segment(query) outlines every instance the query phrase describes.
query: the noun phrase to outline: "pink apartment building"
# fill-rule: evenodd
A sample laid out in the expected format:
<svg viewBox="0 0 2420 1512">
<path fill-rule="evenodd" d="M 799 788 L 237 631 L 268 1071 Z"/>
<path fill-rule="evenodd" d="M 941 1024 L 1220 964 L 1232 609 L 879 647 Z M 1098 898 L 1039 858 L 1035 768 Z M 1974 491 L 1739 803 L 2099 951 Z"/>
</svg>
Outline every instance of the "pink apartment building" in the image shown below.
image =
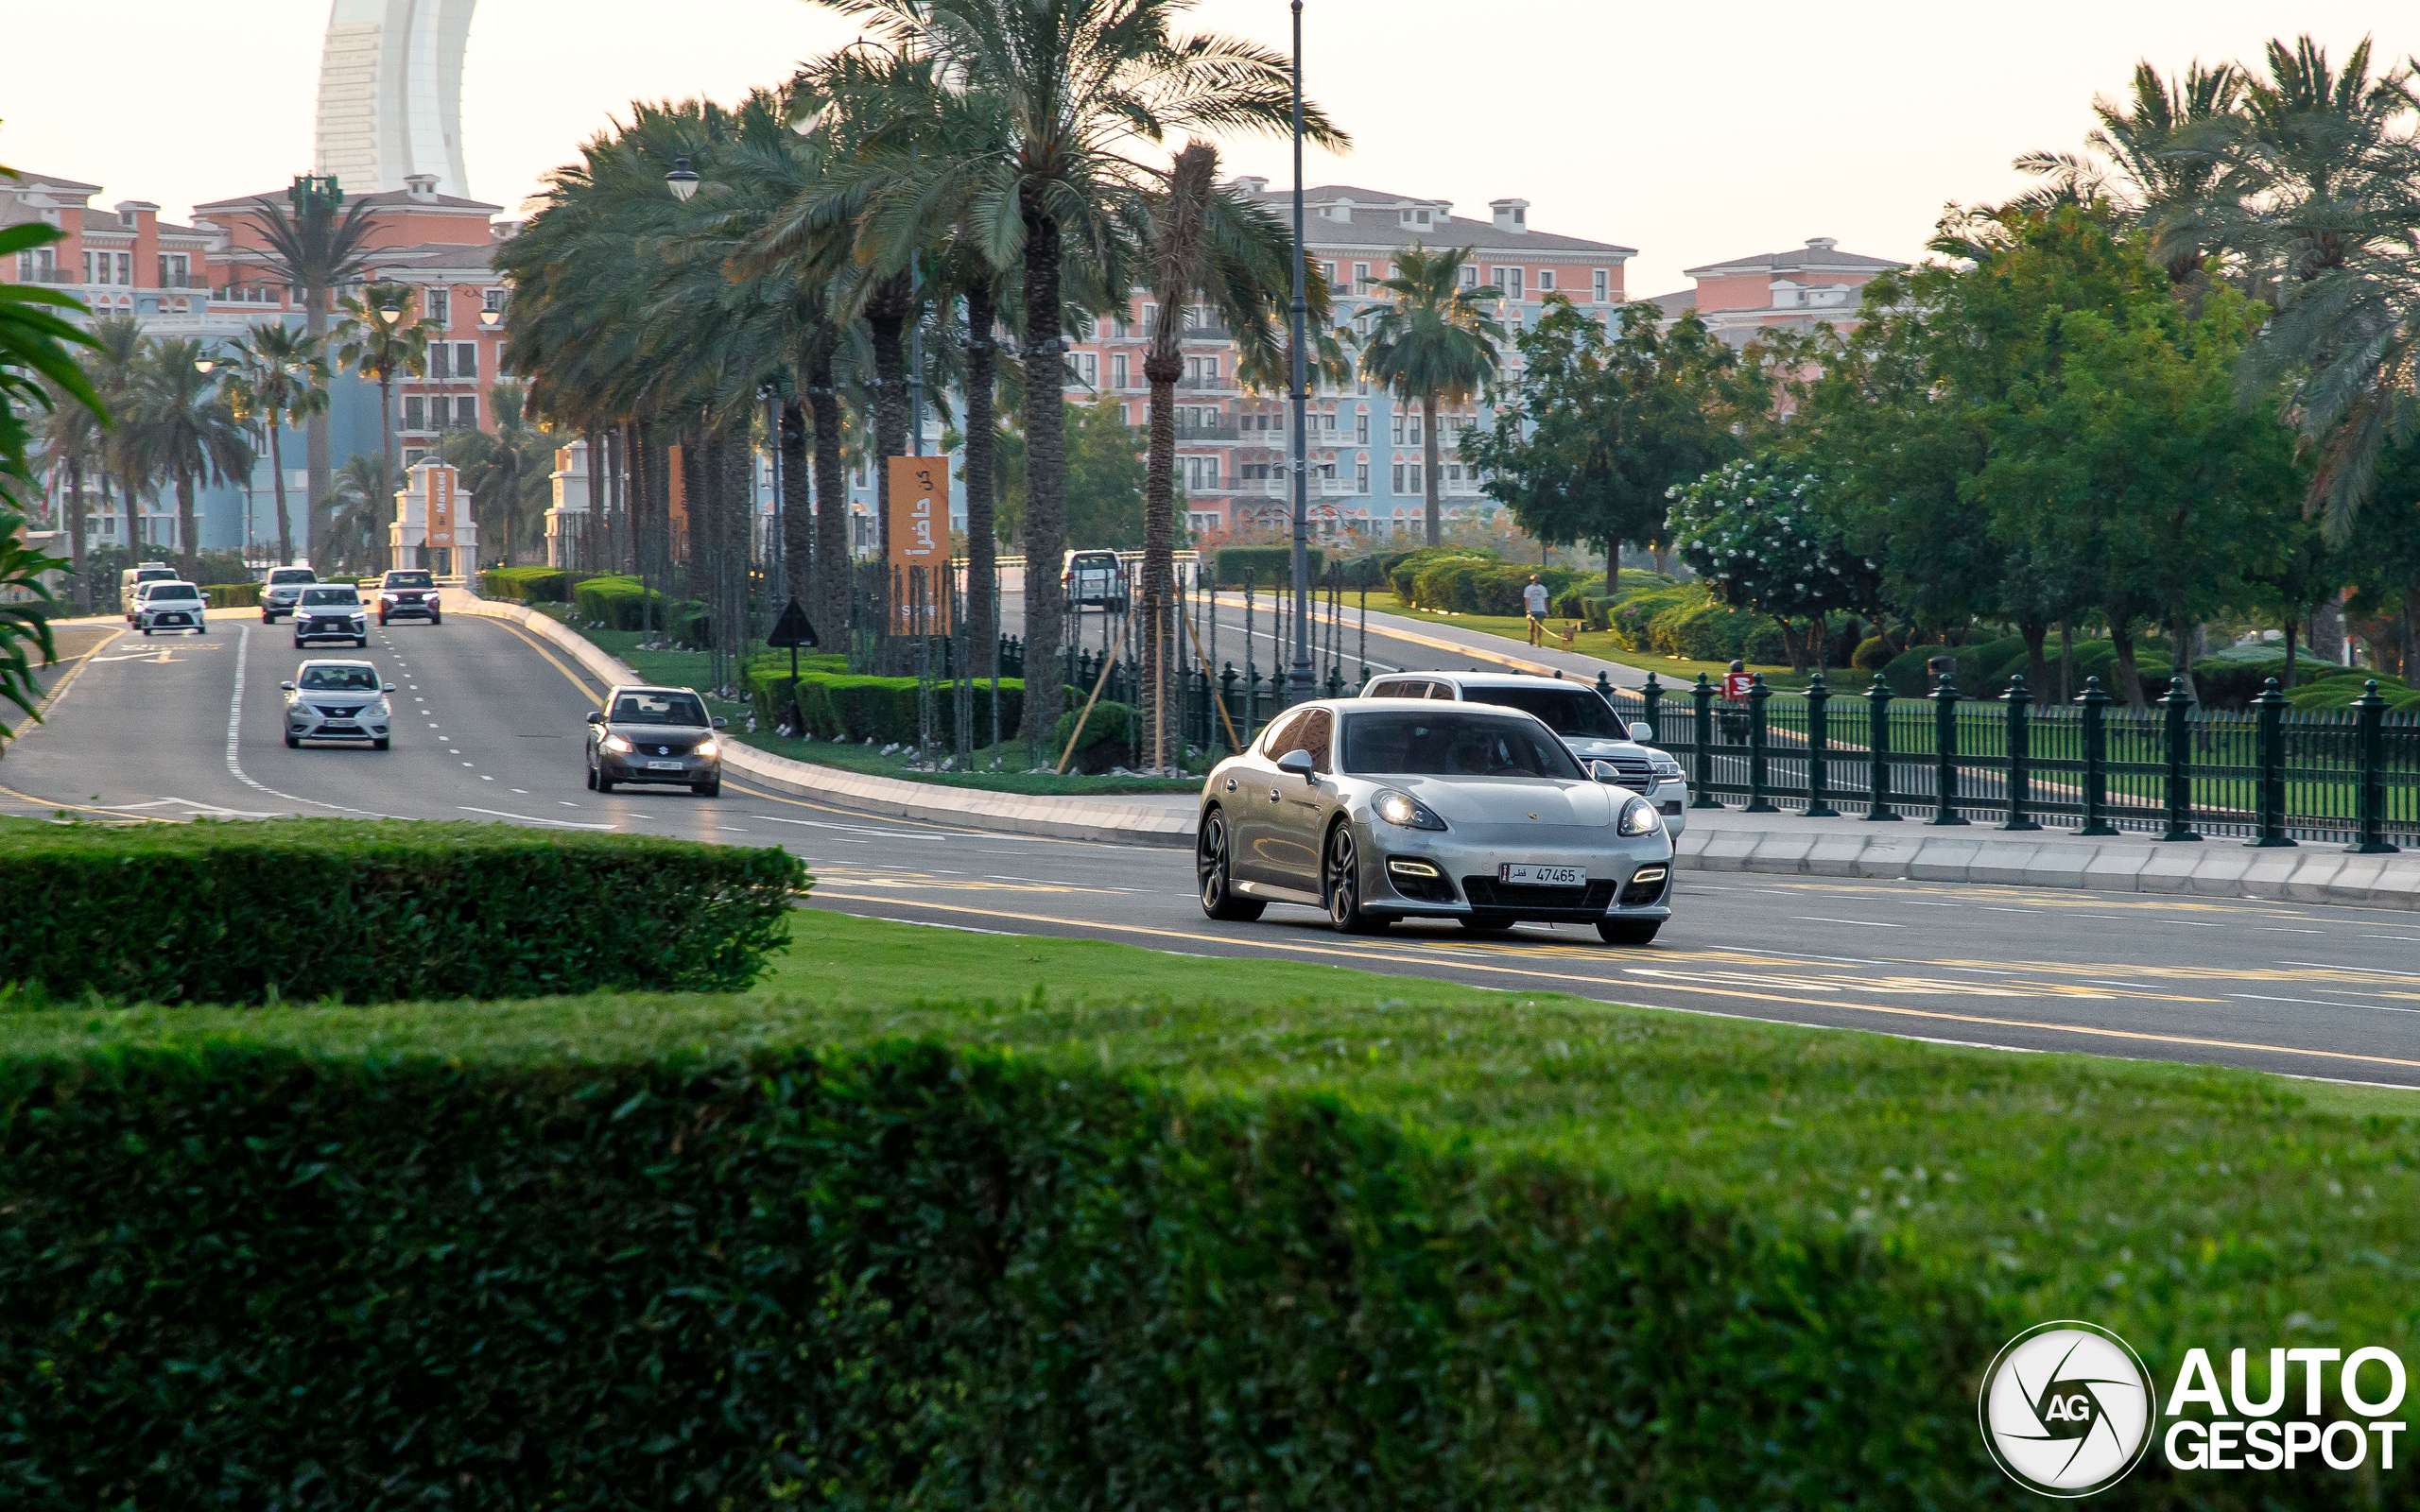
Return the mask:
<svg viewBox="0 0 2420 1512">
<path fill-rule="evenodd" d="M 1907 267 L 1903 263 L 1839 250 L 1834 237 L 1809 238 L 1802 248 L 1728 260 L 1685 270 L 1695 282 L 1695 288 L 1650 298 L 1668 322 L 1693 308 L 1711 330 L 1735 347 L 1743 347 L 1762 331 L 1785 329 L 1806 331 L 1823 322 L 1846 330 L 1855 329 L 1862 286 L 1881 273 Z"/>
<path fill-rule="evenodd" d="M 1491 282 L 1505 293 L 1500 317 L 1509 328 L 1535 319 L 1547 294 L 1561 293 L 1607 322 L 1624 299 L 1623 268 L 1636 249 L 1530 230 L 1525 198 L 1494 199 L 1489 221 L 1454 216 L 1452 203 L 1340 184 L 1305 189 L 1305 249 L 1335 290 L 1334 318 L 1365 333 L 1377 282 L 1392 276 L 1392 258 L 1403 248 L 1474 249 L 1467 282 Z M 1229 531 L 1290 520 L 1288 403 L 1282 388 L 1249 388 L 1237 378 L 1236 350 L 1209 306 L 1185 309 L 1185 372 L 1178 389 L 1178 474 L 1186 493 L 1189 523 L 1197 531 Z M 1317 386 L 1309 404 L 1306 455 L 1312 469 L 1311 507 L 1319 532 L 1388 533 L 1417 528 L 1424 511 L 1422 416 L 1357 379 L 1341 387 Z M 1139 290 L 1123 316 L 1106 322 L 1070 351 L 1068 399 L 1081 404 L 1108 395 L 1138 427 L 1147 421 L 1148 387 L 1142 371 L 1146 339 L 1164 313 Z M 1440 411 L 1442 502 L 1449 518 L 1484 503 L 1476 473 L 1456 455 L 1460 426 L 1483 422 L 1484 406 L 1473 404 L 1452 415 Z M 1273 190 L 1264 179 L 1243 178 L 1236 185 L 1290 219 L 1291 190 Z"/>
</svg>

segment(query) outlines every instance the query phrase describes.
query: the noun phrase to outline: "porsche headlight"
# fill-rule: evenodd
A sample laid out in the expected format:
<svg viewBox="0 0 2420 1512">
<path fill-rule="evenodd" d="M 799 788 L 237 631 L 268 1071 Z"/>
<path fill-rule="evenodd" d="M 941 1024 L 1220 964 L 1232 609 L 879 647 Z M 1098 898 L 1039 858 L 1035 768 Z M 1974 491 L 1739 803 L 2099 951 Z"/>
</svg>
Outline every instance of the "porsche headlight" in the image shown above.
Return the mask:
<svg viewBox="0 0 2420 1512">
<path fill-rule="evenodd" d="M 1383 790 L 1373 799 L 1373 810 L 1382 819 L 1398 827 L 1443 832 L 1446 827 L 1443 821 L 1426 805 L 1410 796 L 1396 790 Z"/>
<path fill-rule="evenodd" d="M 1633 797 L 1623 804 L 1617 820 L 1617 832 L 1624 836 L 1642 836 L 1655 833 L 1660 826 L 1660 819 L 1654 805 L 1643 798 Z"/>
<path fill-rule="evenodd" d="M 617 753 L 626 753 L 631 749 L 631 743 L 627 739 L 616 734 L 608 733 L 600 742 L 602 748 Z"/>
</svg>

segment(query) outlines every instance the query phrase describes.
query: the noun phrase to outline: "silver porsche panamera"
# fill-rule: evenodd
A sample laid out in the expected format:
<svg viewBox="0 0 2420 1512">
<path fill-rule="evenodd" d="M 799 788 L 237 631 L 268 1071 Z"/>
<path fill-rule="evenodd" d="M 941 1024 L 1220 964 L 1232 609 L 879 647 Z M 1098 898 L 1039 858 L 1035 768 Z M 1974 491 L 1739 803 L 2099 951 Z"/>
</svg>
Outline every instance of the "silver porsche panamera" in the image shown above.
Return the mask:
<svg viewBox="0 0 2420 1512">
<path fill-rule="evenodd" d="M 1673 848 L 1653 802 L 1616 782 L 1613 766 L 1584 767 L 1544 722 L 1515 709 L 1417 699 L 1358 698 L 1308 702 L 1285 712 L 1248 749 L 1213 768 L 1202 791 L 1197 833 L 1197 879 L 1201 907 L 1214 919 L 1253 920 L 1271 902 L 1320 908 L 1339 931 L 1361 932 L 1412 918 L 1453 919 L 1475 930 L 1503 929 L 1521 921 L 1591 923 L 1608 943 L 1646 945 L 1670 915 Z"/>
</svg>

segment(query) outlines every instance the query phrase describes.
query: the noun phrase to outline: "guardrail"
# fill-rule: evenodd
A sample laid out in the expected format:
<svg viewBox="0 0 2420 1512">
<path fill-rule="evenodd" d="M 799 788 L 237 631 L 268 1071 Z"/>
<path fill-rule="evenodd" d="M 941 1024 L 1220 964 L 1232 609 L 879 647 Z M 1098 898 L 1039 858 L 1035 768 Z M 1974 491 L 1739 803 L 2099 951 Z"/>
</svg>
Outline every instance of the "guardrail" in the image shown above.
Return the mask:
<svg viewBox="0 0 2420 1512">
<path fill-rule="evenodd" d="M 1693 688 L 1667 689 L 1651 674 L 1643 689 L 1598 688 L 1625 718 L 1647 724 L 1687 770 L 1697 807 L 1719 807 L 1737 797 L 1747 813 L 1783 812 L 1776 799 L 1792 800 L 1806 816 L 1887 821 L 1921 816 L 1933 826 L 1991 822 L 2016 832 L 2068 825 L 2084 836 L 2149 831 L 2174 842 L 2232 835 L 2262 848 L 2340 840 L 2360 854 L 2420 844 L 2420 717 L 2390 713 L 2374 679 L 2345 712 L 2294 712 L 2273 679 L 2244 715 L 2201 709 L 2180 679 L 2147 712 L 2120 707 L 2094 677 L 2072 705 L 2038 706 L 2019 677 L 2000 700 L 1966 700 L 1947 680 L 1927 699 L 1895 698 L 1878 677 L 1864 694 L 1831 692 L 1818 674 L 1804 693 L 1772 691 L 1754 677 L 1744 699 L 1724 701 L 1703 675 Z"/>
</svg>

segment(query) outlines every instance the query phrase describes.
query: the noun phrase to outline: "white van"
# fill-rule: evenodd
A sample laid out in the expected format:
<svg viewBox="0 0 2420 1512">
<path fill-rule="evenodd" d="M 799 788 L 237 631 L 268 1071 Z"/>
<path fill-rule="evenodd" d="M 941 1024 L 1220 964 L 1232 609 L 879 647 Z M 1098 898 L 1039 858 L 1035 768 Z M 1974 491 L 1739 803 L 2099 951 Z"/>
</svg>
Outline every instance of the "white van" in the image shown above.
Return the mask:
<svg viewBox="0 0 2420 1512">
<path fill-rule="evenodd" d="M 177 570 L 163 562 L 154 560 L 140 563 L 121 571 L 119 591 L 121 605 L 130 627 L 135 624 L 134 604 L 139 584 L 155 581 L 172 581 L 180 578 Z"/>
</svg>

